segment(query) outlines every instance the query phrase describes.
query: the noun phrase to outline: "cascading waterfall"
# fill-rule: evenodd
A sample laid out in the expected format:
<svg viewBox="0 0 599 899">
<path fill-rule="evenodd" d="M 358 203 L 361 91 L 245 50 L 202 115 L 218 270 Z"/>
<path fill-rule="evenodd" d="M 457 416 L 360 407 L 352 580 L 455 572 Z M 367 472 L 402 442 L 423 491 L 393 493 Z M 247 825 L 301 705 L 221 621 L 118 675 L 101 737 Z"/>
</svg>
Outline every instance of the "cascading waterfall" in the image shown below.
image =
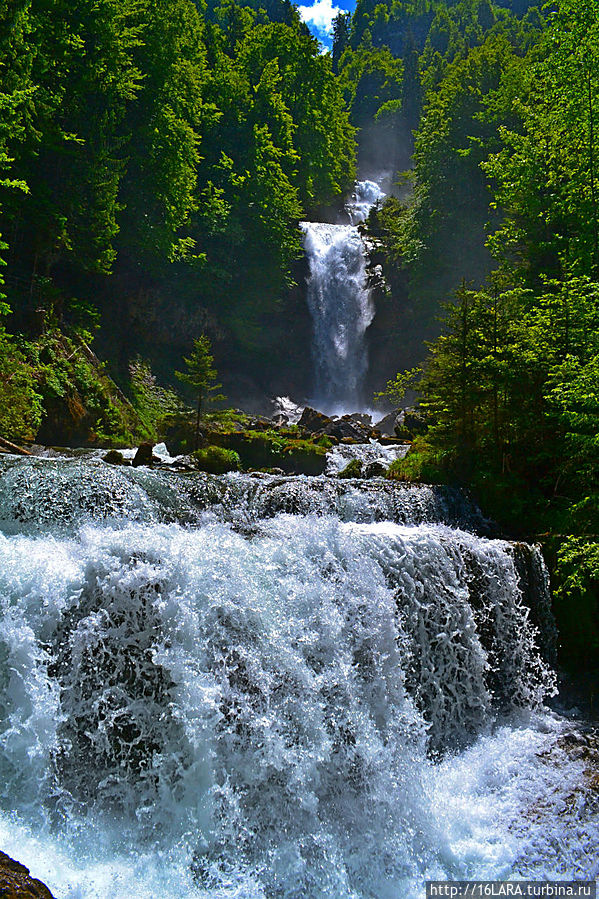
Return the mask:
<svg viewBox="0 0 599 899">
<path fill-rule="evenodd" d="M 489 526 L 459 491 L 371 482 L 237 475 L 218 477 L 114 468 L 90 460 L 0 460 L 0 846 L 34 868 L 60 898 L 97 899 L 208 897 L 378 899 L 421 896 L 423 879 L 596 876 L 596 818 L 580 798 L 585 766 L 559 747 L 564 722 L 541 707 L 556 690 L 551 665 L 554 639 L 545 571 L 538 549 L 478 535 Z M 575 817 L 562 811 L 572 795 L 578 795 Z"/>
<path fill-rule="evenodd" d="M 365 219 L 373 205 L 385 195 L 374 181 L 358 182 L 351 201 L 346 208 L 352 225 L 303 222 L 304 242 L 310 268 L 307 298 L 313 325 L 314 403 L 318 408 L 330 414 L 357 410 L 363 403 L 362 388 L 368 365 L 365 335 L 374 313 L 367 281 L 365 247 L 357 225 Z"/>
</svg>

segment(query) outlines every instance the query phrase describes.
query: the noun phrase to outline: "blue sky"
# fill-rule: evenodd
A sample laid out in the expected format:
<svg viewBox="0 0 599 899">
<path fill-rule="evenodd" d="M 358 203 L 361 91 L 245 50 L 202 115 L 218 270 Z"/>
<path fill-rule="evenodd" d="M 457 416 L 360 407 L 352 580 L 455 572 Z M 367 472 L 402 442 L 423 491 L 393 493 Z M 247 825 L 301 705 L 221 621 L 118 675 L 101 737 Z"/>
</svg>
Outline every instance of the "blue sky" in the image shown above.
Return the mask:
<svg viewBox="0 0 599 899">
<path fill-rule="evenodd" d="M 316 2 L 298 6 L 301 19 L 307 24 L 311 31 L 329 50 L 331 46 L 332 23 L 337 14 L 341 11 L 353 11 L 355 4 L 355 0 L 316 0 Z"/>
</svg>

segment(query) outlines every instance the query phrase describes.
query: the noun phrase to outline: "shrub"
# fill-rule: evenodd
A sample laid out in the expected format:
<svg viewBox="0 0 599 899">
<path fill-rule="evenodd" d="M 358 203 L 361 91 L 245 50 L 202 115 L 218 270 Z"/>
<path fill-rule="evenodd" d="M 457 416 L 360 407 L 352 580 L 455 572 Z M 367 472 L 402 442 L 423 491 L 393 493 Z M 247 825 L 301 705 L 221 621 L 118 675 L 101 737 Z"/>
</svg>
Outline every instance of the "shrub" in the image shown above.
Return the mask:
<svg viewBox="0 0 599 899">
<path fill-rule="evenodd" d="M 42 421 L 42 400 L 36 389 L 35 374 L 32 368 L 27 362 L 23 353 L 0 325 L 0 435 L 15 442 L 33 441 Z"/>
<path fill-rule="evenodd" d="M 388 479 L 419 483 L 442 484 L 447 483 L 450 469 L 450 460 L 448 454 L 433 447 L 422 437 L 417 437 L 404 459 L 396 459 L 389 467 L 385 476 Z"/>
<path fill-rule="evenodd" d="M 210 446 L 196 451 L 192 454 L 199 469 L 208 473 L 215 474 L 222 474 L 231 471 L 238 471 L 240 467 L 240 459 L 239 454 L 235 451 L 216 446 Z"/>
</svg>

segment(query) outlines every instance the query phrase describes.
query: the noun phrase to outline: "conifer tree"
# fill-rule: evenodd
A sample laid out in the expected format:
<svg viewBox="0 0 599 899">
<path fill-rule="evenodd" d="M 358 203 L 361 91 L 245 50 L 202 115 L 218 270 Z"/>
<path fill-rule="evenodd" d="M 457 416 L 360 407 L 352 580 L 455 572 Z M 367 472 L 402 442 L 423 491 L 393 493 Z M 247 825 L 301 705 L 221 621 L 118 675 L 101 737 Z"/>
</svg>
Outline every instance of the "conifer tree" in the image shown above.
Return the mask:
<svg viewBox="0 0 599 899">
<path fill-rule="evenodd" d="M 189 357 L 184 357 L 186 372 L 175 372 L 176 377 L 183 382 L 191 386 L 197 393 L 197 410 L 194 437 L 194 451 L 198 449 L 200 424 L 203 410 L 207 403 L 224 399 L 223 395 L 214 393 L 223 385 L 216 382 L 217 374 L 212 353 L 210 340 L 207 335 L 203 334 L 194 341 L 193 349 Z"/>
</svg>

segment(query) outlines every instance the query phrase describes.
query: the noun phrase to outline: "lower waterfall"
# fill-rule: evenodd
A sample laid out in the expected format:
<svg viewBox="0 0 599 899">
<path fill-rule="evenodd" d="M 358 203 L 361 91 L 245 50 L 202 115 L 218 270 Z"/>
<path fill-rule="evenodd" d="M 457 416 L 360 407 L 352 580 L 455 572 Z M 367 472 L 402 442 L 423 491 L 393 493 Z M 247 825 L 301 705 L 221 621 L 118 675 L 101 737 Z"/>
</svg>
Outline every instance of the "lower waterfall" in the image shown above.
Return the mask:
<svg viewBox="0 0 599 899">
<path fill-rule="evenodd" d="M 544 563 L 536 548 L 483 536 L 489 525 L 459 491 L 397 486 L 389 482 L 335 482 L 330 479 L 193 475 L 111 468 L 96 460 L 9 460 L 0 460 L 0 833 L 3 848 L 34 869 L 60 899 L 179 899 L 189 897 L 380 899 L 421 897 L 424 879 L 586 878 L 597 876 L 597 810 L 584 802 L 584 763 L 565 750 L 559 737 L 571 724 L 543 707 L 555 692 L 554 635 Z"/>
</svg>

